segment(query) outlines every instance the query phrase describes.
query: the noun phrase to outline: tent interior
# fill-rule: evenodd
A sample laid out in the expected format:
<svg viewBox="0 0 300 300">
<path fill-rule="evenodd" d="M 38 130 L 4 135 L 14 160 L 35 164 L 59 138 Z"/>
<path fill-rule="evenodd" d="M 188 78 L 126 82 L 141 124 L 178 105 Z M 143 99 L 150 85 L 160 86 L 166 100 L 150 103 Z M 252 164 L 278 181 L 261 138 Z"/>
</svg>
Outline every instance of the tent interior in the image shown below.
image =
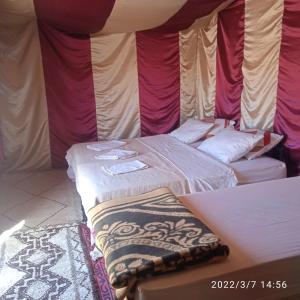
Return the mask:
<svg viewBox="0 0 300 300">
<path fill-rule="evenodd" d="M 300 187 L 300 2 L 296 0 L 110 0 L 0 0 L 0 247 L 6 254 L 4 246 L 13 254 L 0 256 L 0 299 L 49 299 L 52 292 L 54 299 L 114 299 L 115 295 L 111 283 L 117 291 L 117 299 L 201 299 L 223 298 L 252 299 L 296 299 L 300 294 L 299 266 L 300 258 L 300 240 L 293 233 L 300 225 L 300 204 L 296 200 Z M 128 206 L 133 201 L 128 198 L 149 192 L 155 188 L 167 187 L 177 196 L 184 197 L 179 202 L 213 230 L 228 246 L 230 251 L 224 267 L 213 264 L 198 276 L 193 265 L 191 270 L 161 275 L 152 280 L 126 281 L 126 289 L 114 279 L 122 270 L 115 270 L 115 264 L 100 246 L 99 219 L 107 220 L 98 216 L 108 209 L 105 205 L 113 205 L 115 198 L 124 198 Z M 31 280 L 22 278 L 27 271 L 19 267 L 17 272 L 12 262 L 22 252 L 20 229 L 38 233 L 37 228 L 62 224 L 83 224 L 87 217 L 87 225 L 79 228 L 80 234 L 95 241 L 104 258 L 94 259 L 90 257 L 81 261 L 89 274 L 101 269 L 101 276 L 86 275 L 84 284 L 71 284 L 55 292 L 48 281 L 32 275 Z M 210 167 L 211 156 L 207 156 L 202 165 L 195 162 L 197 151 L 171 137 L 174 131 L 190 120 L 210 123 L 219 120 L 233 121 L 232 131 L 245 135 L 246 131 L 262 132 L 264 144 L 270 136 L 282 136 L 270 154 L 280 168 L 281 176 L 264 164 L 272 158 L 257 160 L 259 180 L 253 180 L 244 186 L 236 170 L 244 153 L 234 165 L 218 160 Z M 126 140 L 125 150 L 150 151 L 147 170 L 113 176 L 105 173 L 103 183 L 98 173 L 108 165 L 95 166 L 95 151 L 92 165 L 87 146 Z M 230 236 L 242 234 L 233 231 L 223 213 L 234 222 L 244 222 L 240 232 L 263 243 L 263 236 L 272 236 L 268 244 L 276 248 L 280 237 L 284 238 L 285 247 L 269 255 L 266 249 L 271 247 L 251 248 L 246 242 L 234 243 L 225 232 L 230 226 Z M 194 166 L 203 171 L 221 172 L 218 178 L 211 174 L 208 179 L 184 179 Z M 164 180 L 182 177 L 185 183 L 167 184 L 155 180 L 164 176 Z M 220 288 L 213 289 L 207 278 L 219 278 Z M 159 173 L 154 173 L 155 155 L 160 157 Z M 235 289 L 223 289 L 225 280 L 234 282 Z M 167 174 L 165 170 L 174 165 L 175 158 L 183 160 Z M 253 251 L 246 259 L 241 244 Z M 86 279 L 94 276 L 98 290 Z M 174 202 L 168 215 L 177 215 Z M 94 206 L 99 202 L 103 210 L 94 212 Z M 246 277 L 246 272 L 266 277 Z M 251 223 L 246 212 L 255 214 Z M 202 145 L 217 137 L 219 133 L 204 141 Z M 243 289 L 240 279 L 246 282 L 247 292 Z M 88 242 L 82 249 L 92 247 L 93 242 Z M 224 176 L 231 172 L 233 178 L 226 180 Z M 283 235 L 275 239 L 275 229 Z M 261 258 L 268 255 L 273 257 L 267 261 Z M 135 263 L 144 259 L 140 253 Z M 265 273 L 264 265 L 268 266 L 270 273 Z M 35 250 L 41 255 L 42 245 Z M 267 171 L 271 174 L 268 178 L 263 177 Z M 250 207 L 251 197 L 256 199 Z M 149 179 L 149 186 L 142 187 Z M 270 231 L 268 226 L 276 223 Z M 231 216 L 226 207 L 231 207 Z M 219 201 L 224 196 L 224 204 Z"/>
</svg>

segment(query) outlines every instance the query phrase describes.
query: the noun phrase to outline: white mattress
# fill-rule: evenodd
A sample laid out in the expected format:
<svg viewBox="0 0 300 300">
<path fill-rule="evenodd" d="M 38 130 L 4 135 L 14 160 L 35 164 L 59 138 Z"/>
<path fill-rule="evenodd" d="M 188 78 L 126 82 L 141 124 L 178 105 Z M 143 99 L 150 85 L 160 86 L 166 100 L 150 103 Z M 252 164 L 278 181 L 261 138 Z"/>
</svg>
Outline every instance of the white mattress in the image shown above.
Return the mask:
<svg viewBox="0 0 300 300">
<path fill-rule="evenodd" d="M 225 261 L 194 268 L 180 272 L 156 277 L 140 283 L 136 293 L 136 299 L 143 300 L 178 300 L 187 299 L 191 300 L 210 299 L 274 299 L 300 293 L 300 236 L 299 232 L 300 224 L 300 177 L 279 180 L 241 186 L 229 189 L 198 193 L 181 197 L 182 202 L 188 207 L 218 235 L 230 248 L 230 255 Z M 237 288 L 229 289 L 222 288 L 212 289 L 212 280 L 228 281 L 232 280 Z M 286 281 L 288 288 L 258 288 L 262 285 L 261 281 L 272 281 L 272 287 L 277 280 Z M 242 288 L 237 281 L 256 281 L 255 288 Z"/>
<path fill-rule="evenodd" d="M 286 166 L 284 162 L 265 156 L 263 156 L 256 159 L 250 160 L 244 159 L 231 163 L 230 165 L 234 170 L 239 184 L 246 184 L 284 178 L 287 176 Z"/>
<path fill-rule="evenodd" d="M 129 150 L 133 150 L 138 152 L 138 156 L 128 159 L 120 161 L 112 160 L 96 160 L 95 156 L 98 152 L 87 149 L 87 144 L 77 144 L 72 146 L 68 151 L 66 157 L 76 182 L 77 189 L 82 199 L 82 203 L 86 212 L 99 202 L 121 197 L 131 196 L 147 192 L 160 187 L 168 187 L 175 194 L 184 194 L 230 187 L 234 186 L 238 183 L 235 174 L 232 168 L 183 143 L 168 135 L 159 135 L 155 136 L 127 140 L 127 144 L 123 148 Z M 135 172 L 113 176 L 106 173 L 103 168 L 122 162 L 137 159 L 147 164 L 149 168 Z"/>
</svg>

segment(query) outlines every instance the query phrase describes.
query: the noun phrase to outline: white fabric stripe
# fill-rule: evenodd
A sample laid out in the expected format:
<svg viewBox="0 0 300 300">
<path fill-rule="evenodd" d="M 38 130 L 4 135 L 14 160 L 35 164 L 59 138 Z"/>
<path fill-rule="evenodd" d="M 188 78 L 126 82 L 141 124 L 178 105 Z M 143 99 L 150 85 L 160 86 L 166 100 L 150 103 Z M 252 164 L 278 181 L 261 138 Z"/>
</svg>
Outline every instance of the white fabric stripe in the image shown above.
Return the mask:
<svg viewBox="0 0 300 300">
<path fill-rule="evenodd" d="M 27 22 L 35 20 L 36 16 L 35 17 L 35 12 L 33 0 L 1 0 L 0 11 L 0 19 L 2 24 L 9 25 L 14 25 L 12 26 L 21 25 L 27 23 Z"/>
<path fill-rule="evenodd" d="M 197 77 L 199 84 L 196 85 L 197 89 L 196 91 L 197 97 L 197 113 L 200 118 L 206 118 L 213 117 L 215 109 L 216 85 L 216 61 L 217 39 L 217 26 L 218 14 L 215 14 L 208 19 L 209 20 L 206 26 L 199 28 L 198 33 L 198 40 L 197 73 Z"/>
<path fill-rule="evenodd" d="M 197 19 L 189 29 L 180 32 L 180 50 L 181 84 L 181 122 L 183 122 L 188 118 L 195 116 L 202 118 L 214 117 L 215 104 L 216 82 L 216 61 L 217 39 L 217 28 L 218 12 L 231 4 L 235 0 L 227 0 L 220 4 L 210 15 Z"/>
<path fill-rule="evenodd" d="M 188 118 L 195 116 L 197 116 L 202 119 L 214 116 L 216 83 L 216 64 L 217 34 L 217 14 L 201 19 L 202 27 L 194 28 L 180 32 L 180 66 L 181 78 L 180 82 L 181 100 L 181 115 L 181 122 L 184 122 Z M 198 19 L 198 27 L 200 23 Z"/>
<path fill-rule="evenodd" d="M 243 68 L 244 82 L 244 87 L 241 98 L 241 129 L 252 128 L 269 129 L 273 126 L 276 108 L 279 62 L 279 57 L 281 41 L 281 35 L 284 0 L 279 0 L 275 1 L 269 0 L 262 1 L 250 0 L 245 0 L 245 40 Z"/>
<path fill-rule="evenodd" d="M 135 33 L 117 34 L 103 36 L 99 34 L 91 36 L 91 46 L 93 74 L 96 103 L 96 111 L 98 136 L 98 140 L 126 138 L 132 138 L 140 135 L 140 125 L 139 102 L 138 83 Z"/>
<path fill-rule="evenodd" d="M 163 24 L 170 18 L 178 12 L 187 1 L 187 0 L 139 0 L 116 0 L 115 4 L 111 13 L 111 14 L 107 20 L 105 26 L 100 33 L 107 34 L 125 32 L 131 32 L 144 30 L 157 27 Z"/>
<path fill-rule="evenodd" d="M 5 30 L 0 30 L 0 117 L 3 147 L 5 156 L 4 167 L 6 171 L 50 168 L 50 155 L 49 136 L 48 117 L 43 67 L 39 38 L 38 27 L 35 20 L 27 22 L 26 24 L 9 24 L 4 23 L 6 18 L 1 19 L 0 13 L 0 28 L 6 27 Z M 7 11 L 7 17 L 11 14 Z"/>
<path fill-rule="evenodd" d="M 188 30 L 179 32 L 179 36 L 180 64 L 180 123 L 186 122 L 186 119 L 193 117 L 197 115 L 196 108 L 196 103 L 197 97 L 196 92 L 197 70 L 197 44 L 198 34 L 197 30 Z"/>
</svg>

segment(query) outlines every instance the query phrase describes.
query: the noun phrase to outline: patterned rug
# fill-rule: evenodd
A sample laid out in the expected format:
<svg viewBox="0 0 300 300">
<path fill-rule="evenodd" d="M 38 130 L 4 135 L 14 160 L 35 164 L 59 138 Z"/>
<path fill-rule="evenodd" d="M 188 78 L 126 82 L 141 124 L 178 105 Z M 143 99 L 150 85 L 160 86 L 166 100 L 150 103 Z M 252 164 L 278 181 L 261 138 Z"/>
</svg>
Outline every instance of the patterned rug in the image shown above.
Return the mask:
<svg viewBox="0 0 300 300">
<path fill-rule="evenodd" d="M 99 296 L 101 300 L 113 300 L 115 299 L 115 295 L 114 290 L 111 286 L 108 280 L 108 277 L 103 257 L 102 257 L 93 262 L 91 258 L 90 259 L 90 265 L 92 266 L 94 279 L 96 283 L 98 291 Z M 90 238 L 90 231 L 88 227 L 85 225 L 83 223 L 81 227 L 83 239 L 86 247 L 91 251 L 94 249 L 91 247 Z"/>
<path fill-rule="evenodd" d="M 99 299 L 92 273 L 90 270 L 90 260 L 88 255 L 88 251 L 82 241 L 82 227 L 77 224 L 67 224 L 63 225 L 49 226 L 27 231 L 19 232 L 14 234 L 0 246 L 0 300 L 9 299 L 44 300 L 48 299 L 63 300 L 81 299 L 90 300 Z M 106 300 L 111 298 L 100 297 L 101 300 Z"/>
</svg>

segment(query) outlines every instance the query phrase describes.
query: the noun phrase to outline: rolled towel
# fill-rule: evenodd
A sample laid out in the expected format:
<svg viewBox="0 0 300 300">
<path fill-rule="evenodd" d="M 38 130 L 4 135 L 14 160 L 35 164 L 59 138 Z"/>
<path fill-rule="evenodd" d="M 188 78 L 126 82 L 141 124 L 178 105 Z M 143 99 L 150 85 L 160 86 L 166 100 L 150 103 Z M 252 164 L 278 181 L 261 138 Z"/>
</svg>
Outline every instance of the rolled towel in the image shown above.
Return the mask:
<svg viewBox="0 0 300 300">
<path fill-rule="evenodd" d="M 138 152 L 130 150 L 118 149 L 113 149 L 109 151 L 108 152 L 101 154 L 95 156 L 96 159 L 105 160 L 113 160 L 124 159 L 133 157 L 138 154 Z"/>
<path fill-rule="evenodd" d="M 90 144 L 86 146 L 87 148 L 88 149 L 96 151 L 100 151 L 107 150 L 120 147 L 125 145 L 127 143 L 123 141 L 113 140 L 111 141 L 107 141 L 98 143 Z"/>
<path fill-rule="evenodd" d="M 133 160 L 135 161 L 131 161 L 123 163 L 113 165 L 109 167 L 103 167 L 103 170 L 110 175 L 117 175 L 132 172 L 148 168 L 149 166 L 146 164 L 138 160 Z"/>
</svg>

